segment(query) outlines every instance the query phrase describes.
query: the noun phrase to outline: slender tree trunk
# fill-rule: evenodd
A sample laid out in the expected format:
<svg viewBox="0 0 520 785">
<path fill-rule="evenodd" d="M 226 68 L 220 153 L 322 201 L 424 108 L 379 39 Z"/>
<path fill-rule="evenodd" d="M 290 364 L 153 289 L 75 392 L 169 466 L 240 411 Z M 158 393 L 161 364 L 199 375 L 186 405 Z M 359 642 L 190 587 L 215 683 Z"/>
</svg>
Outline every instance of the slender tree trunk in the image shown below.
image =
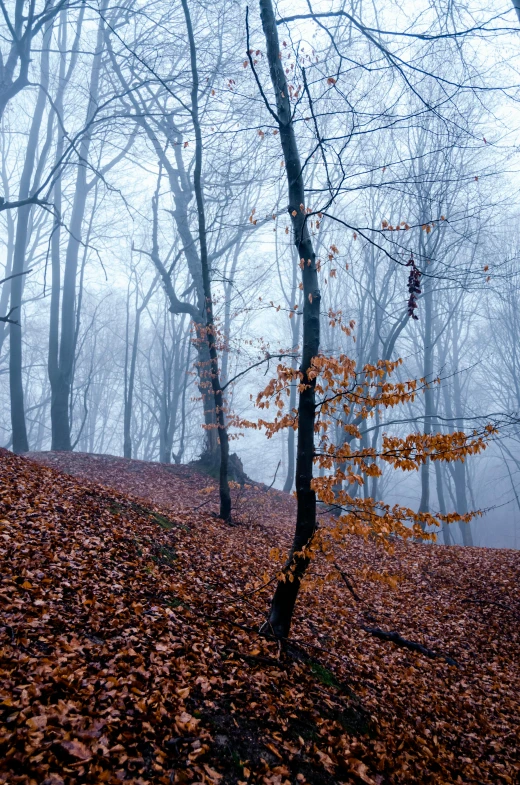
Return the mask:
<svg viewBox="0 0 520 785">
<path fill-rule="evenodd" d="M 17 211 L 7 210 L 4 214 L 6 225 L 6 261 L 3 278 L 7 278 L 11 275 L 15 242 L 15 226 L 14 213 Z M 3 146 L 2 153 L 2 164 L 1 179 L 4 198 L 10 202 L 10 195 L 9 180 L 6 162 L 5 148 Z M 10 301 L 11 281 L 7 281 L 1 286 L 0 299 L 0 315 L 8 313 L 8 305 Z M 0 355 L 9 330 L 9 325 L 6 323 L 0 323 Z M 6 130 L 2 125 L 0 132 L 6 139 Z"/>
<path fill-rule="evenodd" d="M 138 122 L 147 134 L 154 148 L 160 163 L 166 169 L 175 206 L 172 213 L 185 255 L 188 268 L 196 290 L 197 306 L 181 302 L 177 298 L 167 271 L 161 263 L 158 257 L 153 258 L 154 263 L 160 272 L 167 295 L 170 301 L 170 310 L 176 314 L 185 312 L 190 314 L 196 333 L 193 343 L 197 352 L 196 366 L 198 374 L 198 386 L 202 401 L 205 431 L 205 443 L 202 457 L 210 464 L 216 464 L 218 460 L 219 448 L 217 419 L 211 381 L 211 361 L 206 333 L 200 327 L 204 325 L 205 299 L 201 268 L 201 261 L 196 249 L 196 244 L 191 232 L 188 209 L 193 196 L 189 177 L 185 169 L 182 157 L 181 131 L 172 127 L 171 140 L 176 158 L 176 167 L 172 166 L 153 129 L 143 116 L 142 107 L 137 100 L 121 70 L 109 42 L 108 46 L 113 67 L 126 91 L 138 118 Z"/>
<path fill-rule="evenodd" d="M 434 354 L 433 341 L 433 292 L 430 279 L 426 281 L 424 294 L 425 312 L 423 368 L 423 375 L 428 385 L 424 392 L 425 407 L 424 420 L 424 434 L 432 434 L 432 422 L 434 411 L 434 394 L 431 386 L 433 379 L 433 358 Z M 430 462 L 428 457 L 421 468 L 421 495 L 419 511 L 428 513 L 430 509 Z"/>
<path fill-rule="evenodd" d="M 284 492 L 289 492 L 293 489 L 295 474 L 295 430 L 289 427 L 287 441 L 287 473 L 285 482 L 283 488 Z M 291 321 L 292 341 L 292 350 L 295 351 L 298 344 L 301 319 L 300 313 L 294 314 Z M 298 267 L 296 258 L 294 259 L 293 268 L 293 279 L 291 289 L 291 307 L 295 304 L 297 293 L 297 271 Z M 296 404 L 297 385 L 293 383 L 290 388 L 289 407 L 291 411 L 295 408 Z M 291 367 L 296 368 L 297 361 L 296 356 L 291 362 Z"/>
<path fill-rule="evenodd" d="M 163 382 L 160 400 L 159 427 L 159 462 L 164 463 L 170 463 L 171 459 L 171 455 L 168 449 L 169 410 L 169 400 L 167 378 L 163 378 Z"/>
<path fill-rule="evenodd" d="M 237 240 L 235 247 L 230 272 L 225 271 L 226 281 L 224 284 L 224 295 L 225 299 L 224 308 L 224 324 L 223 328 L 224 348 L 221 353 L 222 360 L 221 363 L 221 384 L 224 388 L 228 380 L 229 356 L 229 344 L 231 333 L 231 307 L 235 274 L 242 245 L 240 235 Z"/>
<path fill-rule="evenodd" d="M 269 631 L 279 638 L 287 638 L 301 581 L 309 563 L 308 557 L 299 555 L 312 540 L 316 527 L 316 494 L 312 487 L 314 450 L 315 398 L 315 380 L 307 378 L 312 359 L 318 355 L 320 336 L 320 293 L 313 246 L 308 229 L 305 214 L 304 180 L 294 128 L 286 78 L 281 59 L 275 16 L 271 0 L 260 0 L 261 21 L 266 41 L 267 54 L 272 85 L 275 96 L 278 125 L 288 181 L 289 211 L 292 220 L 294 243 L 298 251 L 298 259 L 303 260 L 302 271 L 303 293 L 303 343 L 300 369 L 305 387 L 299 396 L 298 415 L 298 435 L 296 469 L 297 514 L 294 538 L 287 565 L 293 580 L 279 581 L 273 597 L 268 620 L 263 629 Z"/>
<path fill-rule="evenodd" d="M 31 48 L 34 34 L 33 32 L 34 6 L 30 12 L 26 9 L 24 0 L 15 0 L 10 11 L 14 11 L 13 18 L 14 23 L 11 34 L 12 38 L 10 48 L 6 58 L 0 61 L 0 120 L 8 103 L 14 96 L 29 84 L 29 68 L 31 60 Z M 8 28 L 6 27 L 2 37 L 6 36 Z M 53 4 L 48 3 L 49 10 Z"/>
<path fill-rule="evenodd" d="M 218 462 L 219 448 L 218 429 L 215 405 L 215 398 L 212 388 L 211 373 L 211 359 L 205 327 L 200 321 L 194 319 L 194 325 L 197 335 L 194 343 L 197 353 L 196 365 L 198 374 L 198 388 L 202 400 L 205 432 L 204 456 L 209 463 Z"/>
<path fill-rule="evenodd" d="M 197 307 L 188 311 L 192 317 L 195 330 L 194 346 L 197 352 L 196 366 L 198 374 L 198 386 L 203 408 L 205 439 L 203 458 L 210 464 L 219 464 L 219 449 L 218 428 L 214 394 L 211 381 L 212 371 L 212 363 L 206 331 L 206 315 L 204 284 L 202 272 L 202 260 L 196 249 L 196 241 L 191 231 L 188 210 L 192 195 L 188 177 L 184 169 L 180 140 L 175 147 L 177 166 L 175 170 L 169 165 L 168 159 L 158 144 L 154 144 L 160 160 L 166 169 L 175 204 L 173 216 L 184 250 L 188 266 L 197 294 Z M 171 302 L 172 313 L 181 313 L 178 302 L 170 282 L 169 287 L 163 276 L 163 281 Z"/>
<path fill-rule="evenodd" d="M 437 493 L 439 504 L 439 510 L 441 514 L 446 514 L 446 506 L 444 490 L 444 479 L 442 473 L 443 468 L 438 460 L 434 462 L 435 469 Z M 443 522 L 442 527 L 443 540 L 445 545 L 453 545 L 453 539 L 449 528 L 449 524 Z"/>
<path fill-rule="evenodd" d="M 295 451 L 296 437 L 295 431 L 292 427 L 288 429 L 287 440 L 287 473 L 285 482 L 283 488 L 283 492 L 291 492 L 294 484 L 295 470 Z M 289 408 L 292 412 L 296 405 L 296 384 L 292 384 L 290 389 Z M 291 364 L 295 366 L 296 361 L 292 359 Z"/>
<path fill-rule="evenodd" d="M 375 418 L 375 428 L 372 436 L 371 447 L 375 452 L 377 451 L 378 441 L 380 433 L 380 410 L 376 407 Z M 379 482 L 380 478 L 375 474 L 372 478 L 370 495 L 374 500 L 378 498 L 379 488 Z M 367 485 L 368 483 L 368 477 L 367 479 Z M 375 460 L 377 463 L 377 458 Z"/>
<path fill-rule="evenodd" d="M 185 446 L 186 418 L 186 395 L 188 379 L 188 370 L 190 366 L 190 355 L 191 343 L 187 340 L 187 347 L 183 378 L 183 382 L 181 400 L 181 433 L 179 443 L 179 448 L 177 453 L 173 454 L 173 459 L 176 464 L 180 463 L 184 452 Z"/>
<path fill-rule="evenodd" d="M 129 374 L 128 377 L 128 386 L 127 393 L 124 404 L 124 458 L 132 458 L 131 420 L 132 416 L 133 396 L 134 388 L 140 326 L 141 309 L 138 309 L 136 313 Z"/>
<path fill-rule="evenodd" d="M 172 335 L 172 344 L 168 346 L 166 323 L 166 318 L 162 324 L 161 349 L 161 360 L 162 372 L 158 391 L 160 416 L 159 417 L 159 461 L 162 463 L 171 463 L 171 451 L 169 448 L 169 434 L 171 425 L 172 407 L 172 381 L 173 367 L 174 345 L 175 339 Z M 173 318 L 173 314 L 169 314 L 170 318 Z"/>
<path fill-rule="evenodd" d="M 29 450 L 24 404 L 24 394 L 22 372 L 23 363 L 22 354 L 22 318 L 21 311 L 23 287 L 23 278 L 20 274 L 24 269 L 30 207 L 25 206 L 18 209 L 13 268 L 14 274 L 18 276 L 11 281 L 11 298 L 10 307 L 12 314 L 12 318 L 16 319 L 17 324 L 10 324 L 9 331 L 10 338 L 9 361 L 9 375 L 11 410 L 12 442 L 14 453 L 23 453 Z"/>
<path fill-rule="evenodd" d="M 143 311 L 146 307 L 155 289 L 158 279 L 158 274 L 151 285 L 140 306 L 136 308 L 131 356 L 129 370 L 128 367 L 128 327 L 129 313 L 127 309 L 126 345 L 125 364 L 125 387 L 124 410 L 124 437 L 123 452 L 125 458 L 132 458 L 132 448 L 131 427 L 135 381 L 141 317 Z M 137 298 L 137 280 L 136 282 L 136 300 Z M 129 310 L 129 303 L 127 307 Z"/>
<path fill-rule="evenodd" d="M 61 244 L 62 180 L 59 176 L 53 190 L 53 197 L 55 212 L 51 242 L 51 289 L 49 331 L 48 372 L 51 388 L 51 446 L 53 450 L 56 442 L 53 425 L 56 419 L 53 415 L 52 391 L 59 374 L 58 356 L 59 348 L 59 315 L 61 287 Z M 55 101 L 56 113 L 58 117 L 58 138 L 56 148 L 55 163 L 59 162 L 62 158 L 64 146 L 64 137 L 60 123 L 63 118 L 63 100 L 65 88 L 66 40 L 66 12 L 62 12 L 60 22 L 60 31 L 62 35 L 60 42 L 61 53 L 60 60 L 58 93 Z"/>
<path fill-rule="evenodd" d="M 28 236 L 28 231 L 31 206 L 25 206 L 18 209 L 14 252 L 13 257 L 13 275 L 17 276 L 11 280 L 11 297 L 10 306 L 12 317 L 19 323 L 10 325 L 9 375 L 11 408 L 12 440 L 13 451 L 18 454 L 29 450 L 24 405 L 22 342 L 22 299 L 24 284 L 24 273 Z M 49 47 L 52 24 L 48 22 L 44 35 L 41 59 L 41 86 L 39 90 L 27 143 L 26 155 L 21 177 L 19 199 L 29 198 L 41 124 L 47 99 L 47 93 L 49 81 Z"/>
<path fill-rule="evenodd" d="M 92 135 L 91 124 L 97 108 L 101 67 L 101 57 L 104 46 L 104 23 L 101 15 L 98 25 L 96 48 L 92 63 L 90 79 L 90 92 L 84 132 L 79 148 L 79 157 L 73 204 L 69 227 L 69 239 L 66 253 L 61 312 L 61 335 L 57 362 L 53 359 L 49 369 L 52 396 L 51 411 L 52 449 L 67 451 L 72 449 L 71 437 L 70 404 L 72 378 L 74 366 L 76 328 L 76 280 L 82 229 L 88 191 L 87 184 L 87 165 Z M 103 0 L 101 7 L 102 15 L 107 10 L 107 0 Z M 56 349 L 54 336 L 53 357 Z M 54 326 L 57 319 L 54 314 Z"/>
<path fill-rule="evenodd" d="M 196 141 L 194 173 L 193 177 L 198 216 L 199 242 L 205 304 L 205 325 L 210 362 L 211 383 L 214 397 L 220 449 L 219 489 L 220 495 L 220 517 L 228 522 L 231 518 L 231 500 L 228 477 L 229 455 L 229 442 L 225 419 L 224 401 L 222 388 L 220 382 L 218 356 L 216 346 L 215 324 L 213 313 L 213 303 L 207 245 L 206 223 L 202 184 L 202 133 L 199 119 L 198 98 L 199 82 L 194 35 L 187 0 L 181 0 L 185 16 L 189 42 L 192 79 L 191 102 L 191 111 Z"/>
<path fill-rule="evenodd" d="M 454 368 L 453 385 L 455 414 L 456 418 L 456 426 L 458 430 L 464 430 L 464 423 L 462 401 L 459 372 L 459 341 L 457 320 L 454 319 L 452 332 Z M 462 515 L 467 514 L 469 509 L 467 498 L 467 478 L 466 476 L 467 468 L 465 460 L 459 460 L 453 463 L 453 475 L 455 487 L 456 501 L 456 509 L 458 513 Z M 473 546 L 473 541 L 471 527 L 470 523 L 459 522 L 459 526 L 464 546 Z"/>
<path fill-rule="evenodd" d="M 57 427 L 61 417 L 55 413 L 54 391 L 58 389 L 60 378 L 59 360 L 60 299 L 61 291 L 61 237 L 62 205 L 62 182 L 61 175 L 57 178 L 53 191 L 54 214 L 53 229 L 51 240 L 51 292 L 49 326 L 48 373 L 51 389 L 51 445 L 53 450 L 59 442 Z M 64 151 L 63 114 L 65 92 L 77 62 L 79 45 L 84 13 L 84 6 L 80 12 L 68 67 L 66 54 L 68 21 L 66 7 L 60 13 L 59 43 L 60 51 L 60 60 L 57 92 L 54 104 L 54 109 L 58 119 L 57 133 L 58 135 L 55 156 L 55 166 L 60 164 Z"/>
<path fill-rule="evenodd" d="M 184 328 L 185 315 L 182 316 L 177 334 L 175 328 L 175 316 L 170 314 L 172 325 L 173 347 L 173 358 L 170 382 L 172 386 L 169 398 L 169 408 L 168 425 L 165 436 L 165 447 L 168 457 L 168 463 L 171 463 L 173 455 L 173 443 L 178 421 L 179 408 L 185 387 L 186 378 L 181 382 L 182 373 L 181 372 L 182 360 L 187 347 L 187 333 L 182 341 L 181 338 Z"/>
</svg>

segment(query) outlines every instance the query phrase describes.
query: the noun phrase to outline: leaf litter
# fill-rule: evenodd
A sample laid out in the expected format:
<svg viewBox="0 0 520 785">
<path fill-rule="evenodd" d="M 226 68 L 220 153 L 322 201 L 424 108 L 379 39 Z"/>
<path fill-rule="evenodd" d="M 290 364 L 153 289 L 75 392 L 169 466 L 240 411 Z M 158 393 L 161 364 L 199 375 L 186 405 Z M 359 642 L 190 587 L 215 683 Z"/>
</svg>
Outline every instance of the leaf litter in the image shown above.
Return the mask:
<svg viewBox="0 0 520 785">
<path fill-rule="evenodd" d="M 291 540 L 295 506 L 293 497 L 255 485 L 233 489 L 237 524 L 231 528 L 216 518 L 217 494 L 209 479 L 184 466 L 169 466 L 109 457 L 56 453 L 33 454 L 30 460 L 0 452 L 0 551 L 2 562 L 0 593 L 0 783 L 32 785 L 72 785 L 76 783 L 262 783 L 266 785 L 356 783 L 381 785 L 407 783 L 517 783 L 519 779 L 519 722 L 520 554 L 514 551 L 397 543 L 393 556 L 381 552 L 373 544 L 352 536 L 338 556 L 335 570 L 324 560 L 315 561 L 310 579 L 300 595 L 288 651 L 256 632 L 265 616 L 278 566 L 272 562 L 273 545 L 283 553 Z M 394 643 L 401 638 L 443 655 L 433 658 Z M 395 589 L 373 578 L 386 572 L 399 577 Z M 371 628 L 397 635 L 397 639 L 371 635 Z M 355 583 L 356 600 L 341 576 Z"/>
</svg>

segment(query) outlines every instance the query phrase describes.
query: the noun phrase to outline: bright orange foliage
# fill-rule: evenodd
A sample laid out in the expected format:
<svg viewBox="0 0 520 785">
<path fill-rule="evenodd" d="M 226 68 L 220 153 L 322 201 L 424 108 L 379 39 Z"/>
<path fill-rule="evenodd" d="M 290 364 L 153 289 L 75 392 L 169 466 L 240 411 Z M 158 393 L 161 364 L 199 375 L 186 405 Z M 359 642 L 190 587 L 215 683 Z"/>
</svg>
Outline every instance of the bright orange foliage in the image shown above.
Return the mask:
<svg viewBox="0 0 520 785">
<path fill-rule="evenodd" d="M 381 476 L 383 463 L 404 471 L 417 471 L 427 460 L 453 462 L 481 452 L 495 429 L 487 425 L 482 431 L 426 434 L 415 431 L 403 437 L 383 433 L 380 448 L 354 446 L 353 441 L 362 439 L 363 431 L 372 430 L 370 421 L 375 418 L 376 412 L 413 402 L 420 391 L 428 387 L 426 380 L 395 381 L 390 378 L 403 361 L 381 361 L 357 371 L 355 360 L 345 355 L 334 357 L 317 356 L 313 359 L 310 377 L 316 379 L 316 443 L 315 462 L 321 474 L 312 481 L 318 500 L 327 506 L 332 515 L 322 518 L 320 527 L 306 551 L 309 557 L 320 551 L 330 558 L 335 545 L 344 542 L 349 533 L 373 539 L 390 550 L 396 537 L 435 541 L 436 535 L 430 528 L 457 521 L 469 522 L 477 511 L 463 515 L 417 512 L 405 506 L 391 505 L 372 498 L 362 498 L 357 494 L 368 478 Z M 286 410 L 285 403 L 292 384 L 297 383 L 300 393 L 304 388 L 301 371 L 279 363 L 276 375 L 257 396 L 256 407 L 267 410 L 273 405 L 277 413 L 272 420 L 260 419 L 256 422 L 236 421 L 242 427 L 263 428 L 269 438 L 284 428 L 298 428 L 298 410 Z"/>
</svg>

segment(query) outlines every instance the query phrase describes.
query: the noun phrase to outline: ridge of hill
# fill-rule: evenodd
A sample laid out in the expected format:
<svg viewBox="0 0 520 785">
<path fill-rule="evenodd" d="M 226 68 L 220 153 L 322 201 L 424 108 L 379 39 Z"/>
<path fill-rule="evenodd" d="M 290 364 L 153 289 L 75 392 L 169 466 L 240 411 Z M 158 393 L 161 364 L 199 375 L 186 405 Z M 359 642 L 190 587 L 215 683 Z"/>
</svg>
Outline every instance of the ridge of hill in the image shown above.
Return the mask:
<svg viewBox="0 0 520 785">
<path fill-rule="evenodd" d="M 373 544 L 350 538 L 337 566 L 356 583 L 357 603 L 337 571 L 318 559 L 312 568 L 316 580 L 300 594 L 289 652 L 257 634 L 269 602 L 276 569 L 269 556 L 271 547 L 287 548 L 292 532 L 294 500 L 288 495 L 256 487 L 234 488 L 237 526 L 229 527 L 215 517 L 217 498 L 208 478 L 185 468 L 100 456 L 49 452 L 22 458 L 2 450 L 0 462 L 0 784 L 71 785 L 78 783 L 191 783 L 289 785 L 348 783 L 379 785 L 519 782 L 519 726 L 520 556 L 519 552 L 397 543 L 394 555 L 383 554 Z M 367 627 L 394 632 L 444 656 L 431 658 L 373 636 Z M 369 576 L 386 569 L 401 576 L 394 590 Z"/>
</svg>

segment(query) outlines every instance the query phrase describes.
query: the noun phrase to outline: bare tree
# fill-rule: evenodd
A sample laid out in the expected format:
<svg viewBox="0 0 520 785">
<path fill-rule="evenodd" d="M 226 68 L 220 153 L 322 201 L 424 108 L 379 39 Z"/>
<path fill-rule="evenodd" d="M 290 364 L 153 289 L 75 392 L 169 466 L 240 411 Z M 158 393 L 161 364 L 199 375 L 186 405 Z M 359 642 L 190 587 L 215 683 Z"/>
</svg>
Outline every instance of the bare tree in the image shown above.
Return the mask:
<svg viewBox="0 0 520 785">
<path fill-rule="evenodd" d="M 288 561 L 295 563 L 292 581 L 279 581 L 275 591 L 265 628 L 280 638 L 287 638 L 300 584 L 309 562 L 308 558 L 301 555 L 302 551 L 311 541 L 316 527 L 316 495 L 312 485 L 314 453 L 315 393 L 315 379 L 307 377 L 312 359 L 318 355 L 320 336 L 320 305 L 321 299 L 316 264 L 316 256 L 307 223 L 305 188 L 302 166 L 295 131 L 286 76 L 280 57 L 280 48 L 272 0 L 260 0 L 260 10 L 276 110 L 268 107 L 277 124 L 285 162 L 289 202 L 288 209 L 292 222 L 294 243 L 301 261 L 303 290 L 303 337 L 300 370 L 303 389 L 299 396 L 298 411 L 298 436 L 296 466 L 297 515 L 294 538 Z"/>
<path fill-rule="evenodd" d="M 0 11 L 4 19 L 6 36 L 8 43 L 5 55 L 0 49 L 0 119 L 3 114 L 8 102 L 22 90 L 29 85 L 29 71 L 31 60 L 31 49 L 34 39 L 41 33 L 45 36 L 45 31 L 53 21 L 57 14 L 69 4 L 69 0 L 49 0 L 43 3 L 40 11 L 37 0 L 31 0 L 27 3 L 23 0 L 15 0 L 14 7 L 10 12 L 5 0 L 0 0 Z"/>
<path fill-rule="evenodd" d="M 24 407 L 24 395 L 22 377 L 22 331 L 21 320 L 22 298 L 29 222 L 31 210 L 31 204 L 18 208 L 12 270 L 14 275 L 11 285 L 10 310 L 11 314 L 16 314 L 17 323 L 10 324 L 10 344 L 9 371 L 11 402 L 11 417 L 13 448 L 14 452 L 23 453 L 29 450 Z M 40 86 L 28 138 L 23 169 L 20 180 L 19 200 L 25 200 L 31 192 L 39 136 L 47 100 L 47 90 L 49 82 L 49 46 L 53 22 L 53 17 L 47 21 L 41 58 Z"/>
</svg>

